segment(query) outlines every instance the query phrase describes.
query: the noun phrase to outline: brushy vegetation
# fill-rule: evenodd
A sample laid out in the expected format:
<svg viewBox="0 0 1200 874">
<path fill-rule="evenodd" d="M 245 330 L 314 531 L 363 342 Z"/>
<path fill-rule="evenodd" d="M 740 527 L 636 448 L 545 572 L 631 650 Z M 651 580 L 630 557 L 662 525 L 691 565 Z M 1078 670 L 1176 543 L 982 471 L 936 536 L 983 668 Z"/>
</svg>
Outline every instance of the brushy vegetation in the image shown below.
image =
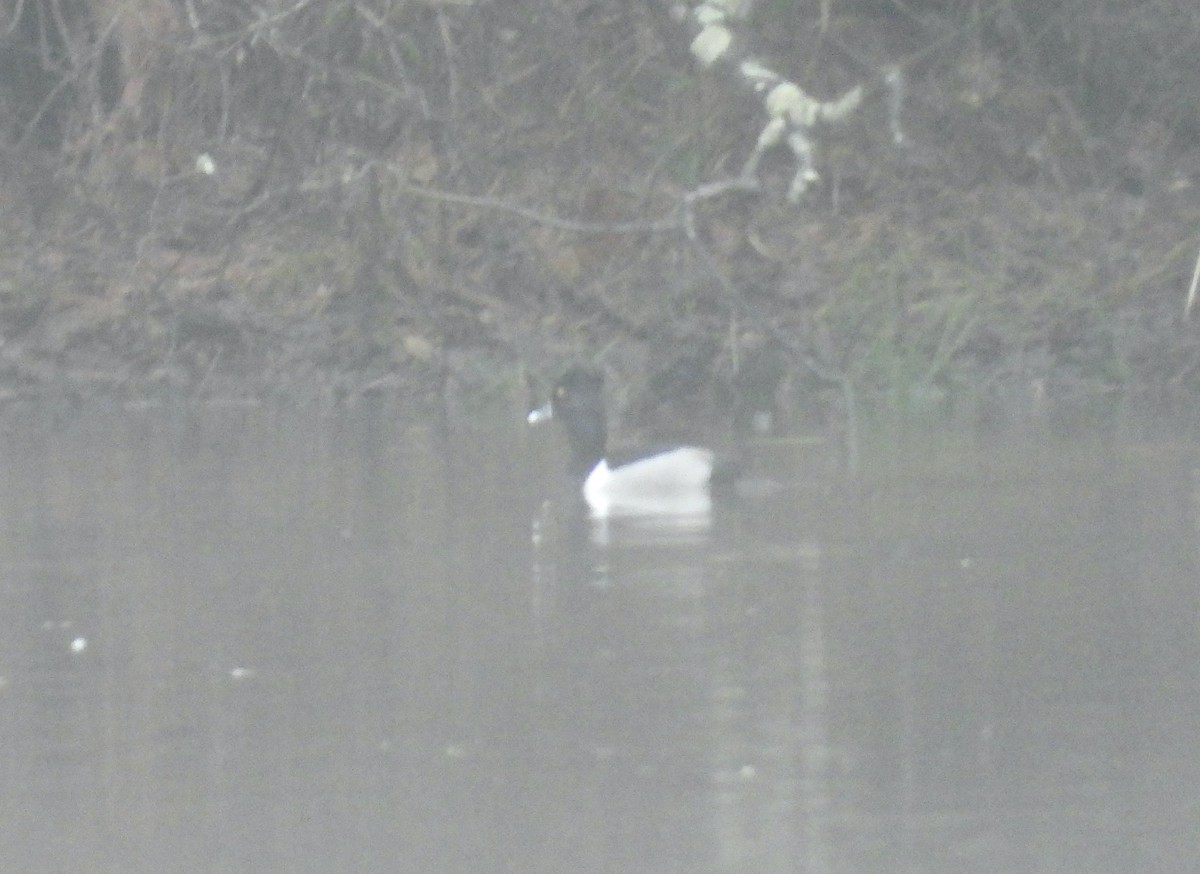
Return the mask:
<svg viewBox="0 0 1200 874">
<path fill-rule="evenodd" d="M 692 65 L 661 3 L 526 0 L 501 3 L 380 0 L 268 0 L 244 4 L 172 0 L 23 0 L 0 8 L 1 257 L 0 382 L 8 392 L 350 395 L 371 391 L 505 396 L 577 359 L 605 363 L 631 388 L 626 415 L 675 395 L 693 412 L 712 402 L 741 417 L 770 406 L 795 422 L 854 402 L 888 415 L 1022 415 L 1050 398 L 1152 396 L 1192 403 L 1200 386 L 1200 342 L 1182 307 L 1199 239 L 1195 186 L 1200 167 L 1200 9 L 1190 0 L 976 0 L 966 3 L 931 0 L 763 0 L 752 9 L 743 36 L 815 95 L 832 95 L 892 64 L 904 70 L 906 147 L 892 145 L 878 90 L 852 125 L 822 140 L 823 185 L 797 207 L 785 202 L 786 155 L 766 164 L 761 192 L 730 191 L 697 203 L 686 230 L 677 219 L 687 193 L 737 172 L 761 126 L 757 104 Z"/>
</svg>

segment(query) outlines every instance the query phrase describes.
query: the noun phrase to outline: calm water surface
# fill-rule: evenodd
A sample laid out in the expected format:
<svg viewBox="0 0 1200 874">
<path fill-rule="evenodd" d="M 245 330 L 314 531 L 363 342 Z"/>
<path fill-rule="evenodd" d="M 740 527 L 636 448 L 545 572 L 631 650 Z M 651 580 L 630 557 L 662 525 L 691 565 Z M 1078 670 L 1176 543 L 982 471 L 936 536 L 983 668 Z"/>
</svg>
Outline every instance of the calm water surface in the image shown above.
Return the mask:
<svg viewBox="0 0 1200 874">
<path fill-rule="evenodd" d="M 255 409 L 93 414 L 25 422 L 0 434 L 0 872 L 689 872 L 1179 872 L 1200 867 L 1200 455 L 1180 445 L 981 445 L 937 441 L 871 458 L 857 482 L 838 478 L 820 446 L 780 443 L 755 448 L 750 462 L 784 487 L 740 506 L 722 508 L 708 530 L 593 529 L 559 498 L 555 441 L 512 423 L 475 436 L 404 423 L 380 409 L 361 408 L 332 415 Z"/>
</svg>

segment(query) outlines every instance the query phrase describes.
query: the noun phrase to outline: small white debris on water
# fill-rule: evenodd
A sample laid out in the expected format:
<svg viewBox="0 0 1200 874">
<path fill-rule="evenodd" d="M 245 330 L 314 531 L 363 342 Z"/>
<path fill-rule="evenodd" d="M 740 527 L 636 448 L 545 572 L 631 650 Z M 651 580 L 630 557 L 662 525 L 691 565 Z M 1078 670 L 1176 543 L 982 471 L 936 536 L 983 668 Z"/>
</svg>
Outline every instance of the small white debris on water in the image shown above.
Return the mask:
<svg viewBox="0 0 1200 874">
<path fill-rule="evenodd" d="M 88 643 L 87 638 L 80 636 L 72 640 L 70 646 L 71 652 L 77 654 L 82 652 L 87 649 Z"/>
</svg>

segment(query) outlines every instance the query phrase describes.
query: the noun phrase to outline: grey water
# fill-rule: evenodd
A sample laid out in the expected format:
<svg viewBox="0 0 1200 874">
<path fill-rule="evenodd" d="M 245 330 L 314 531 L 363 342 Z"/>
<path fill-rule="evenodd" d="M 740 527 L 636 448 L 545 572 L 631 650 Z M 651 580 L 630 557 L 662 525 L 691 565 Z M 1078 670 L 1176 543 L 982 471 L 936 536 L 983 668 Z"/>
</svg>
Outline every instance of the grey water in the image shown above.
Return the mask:
<svg viewBox="0 0 1200 874">
<path fill-rule="evenodd" d="M 993 441 L 944 435 L 865 453 L 860 476 L 841 476 L 833 447 L 785 439 L 748 447 L 750 467 L 779 486 L 719 508 L 709 526 L 594 525 L 559 489 L 562 454 L 553 437 L 507 421 L 457 431 L 368 404 L 332 411 L 241 408 L 28 415 L 0 432 L 0 872 L 809 872 L 1173 872 L 1197 870 L 1200 841 L 1200 455 L 1191 444 L 1086 440 Z"/>
</svg>

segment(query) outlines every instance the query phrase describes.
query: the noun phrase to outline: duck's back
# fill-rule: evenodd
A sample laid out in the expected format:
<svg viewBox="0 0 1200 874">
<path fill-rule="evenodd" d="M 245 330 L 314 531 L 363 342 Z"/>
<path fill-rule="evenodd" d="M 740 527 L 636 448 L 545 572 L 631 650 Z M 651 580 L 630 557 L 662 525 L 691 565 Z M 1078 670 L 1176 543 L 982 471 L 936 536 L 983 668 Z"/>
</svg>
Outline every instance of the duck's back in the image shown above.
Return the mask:
<svg viewBox="0 0 1200 874">
<path fill-rule="evenodd" d="M 649 455 L 611 468 L 606 461 L 601 461 L 588 476 L 583 485 L 584 498 L 595 516 L 637 515 L 703 515 L 712 511 L 709 487 L 715 455 L 710 450 L 691 446 L 683 446 Z"/>
</svg>

